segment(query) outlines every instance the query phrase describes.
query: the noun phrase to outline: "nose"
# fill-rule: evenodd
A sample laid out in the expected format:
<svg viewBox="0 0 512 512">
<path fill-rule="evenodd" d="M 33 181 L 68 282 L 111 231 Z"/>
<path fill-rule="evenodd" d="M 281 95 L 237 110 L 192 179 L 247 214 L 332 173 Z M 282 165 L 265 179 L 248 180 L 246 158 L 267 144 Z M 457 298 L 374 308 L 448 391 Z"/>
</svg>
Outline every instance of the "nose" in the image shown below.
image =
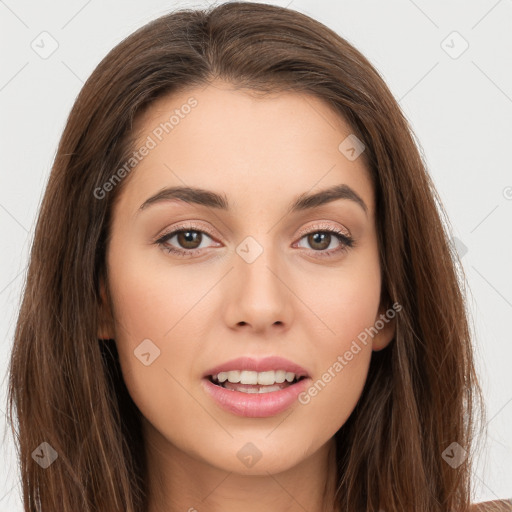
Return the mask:
<svg viewBox="0 0 512 512">
<path fill-rule="evenodd" d="M 225 310 L 225 322 L 232 329 L 244 329 L 256 333 L 264 334 L 273 330 L 283 331 L 289 328 L 292 322 L 293 306 L 292 301 L 293 295 L 282 262 L 279 262 L 275 251 L 266 247 L 255 260 L 245 259 L 236 252 L 234 256 L 234 267 L 226 284 L 227 290 L 227 302 Z"/>
</svg>

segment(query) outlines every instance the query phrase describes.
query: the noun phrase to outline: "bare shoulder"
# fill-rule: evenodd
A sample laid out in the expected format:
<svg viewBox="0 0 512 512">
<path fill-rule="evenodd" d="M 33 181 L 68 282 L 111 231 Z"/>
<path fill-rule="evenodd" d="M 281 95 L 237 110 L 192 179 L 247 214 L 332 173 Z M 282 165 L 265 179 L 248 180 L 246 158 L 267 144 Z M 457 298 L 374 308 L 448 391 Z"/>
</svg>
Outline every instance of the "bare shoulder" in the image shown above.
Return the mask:
<svg viewBox="0 0 512 512">
<path fill-rule="evenodd" d="M 470 507 L 469 512 L 512 512 L 512 500 L 497 500 L 495 501 L 490 501 L 474 504 Z"/>
</svg>

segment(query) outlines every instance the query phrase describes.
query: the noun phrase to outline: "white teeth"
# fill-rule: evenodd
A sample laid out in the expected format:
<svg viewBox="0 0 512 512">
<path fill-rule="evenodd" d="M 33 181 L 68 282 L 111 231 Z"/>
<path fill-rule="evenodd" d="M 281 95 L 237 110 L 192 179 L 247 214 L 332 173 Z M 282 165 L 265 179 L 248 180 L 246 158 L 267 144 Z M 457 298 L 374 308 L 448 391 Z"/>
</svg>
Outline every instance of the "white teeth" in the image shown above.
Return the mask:
<svg viewBox="0 0 512 512">
<path fill-rule="evenodd" d="M 258 383 L 258 373 L 254 371 L 247 371 L 245 370 L 240 372 L 240 383 L 243 384 L 247 384 L 254 385 Z"/>
<path fill-rule="evenodd" d="M 295 374 L 290 372 L 286 372 L 285 378 L 288 382 L 292 382 L 294 380 L 295 376 Z"/>
<path fill-rule="evenodd" d="M 271 385 L 275 383 L 275 371 L 266 371 L 257 374 L 257 383 L 261 385 Z"/>
<path fill-rule="evenodd" d="M 226 373 L 226 379 L 233 383 L 239 383 L 240 381 L 240 372 L 238 371 L 230 371 Z"/>
<path fill-rule="evenodd" d="M 240 390 L 240 391 L 248 393 L 258 393 L 260 394 L 272 392 L 281 390 L 281 387 L 277 386 L 268 386 L 264 388 L 260 386 L 259 390 L 253 389 L 248 388 L 244 390 Z"/>
<path fill-rule="evenodd" d="M 232 370 L 234 371 L 222 372 L 212 376 L 214 380 L 221 383 L 228 381 L 232 383 L 249 384 L 256 385 L 256 384 L 269 386 L 277 383 L 279 384 L 285 381 L 292 383 L 296 376 L 294 373 L 283 370 L 259 372 L 243 370 L 244 371 Z"/>
<path fill-rule="evenodd" d="M 226 381 L 227 379 L 228 381 L 228 373 L 226 372 L 221 372 L 216 376 L 218 381 L 221 382 L 221 383 Z M 231 380 L 230 380 L 230 382 L 236 382 Z M 231 373 L 233 373 L 232 371 Z"/>
<path fill-rule="evenodd" d="M 285 381 L 286 373 L 284 370 L 279 370 L 275 372 L 275 382 L 278 383 L 282 383 Z"/>
</svg>

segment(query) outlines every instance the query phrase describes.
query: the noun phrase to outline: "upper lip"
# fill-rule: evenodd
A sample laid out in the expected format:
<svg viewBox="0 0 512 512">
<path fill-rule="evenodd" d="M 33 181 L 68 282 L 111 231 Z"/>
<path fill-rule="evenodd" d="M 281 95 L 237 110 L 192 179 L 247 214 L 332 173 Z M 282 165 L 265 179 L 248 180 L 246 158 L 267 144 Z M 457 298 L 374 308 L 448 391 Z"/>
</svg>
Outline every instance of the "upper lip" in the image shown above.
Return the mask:
<svg viewBox="0 0 512 512">
<path fill-rule="evenodd" d="M 309 377 L 308 372 L 301 366 L 287 359 L 277 356 L 272 356 L 261 358 L 255 358 L 248 356 L 243 356 L 220 364 L 206 371 L 203 376 L 204 378 L 215 375 L 221 372 L 225 372 L 233 370 L 245 370 L 258 372 L 284 370 L 284 371 L 293 373 L 298 377 L 304 376 Z"/>
</svg>

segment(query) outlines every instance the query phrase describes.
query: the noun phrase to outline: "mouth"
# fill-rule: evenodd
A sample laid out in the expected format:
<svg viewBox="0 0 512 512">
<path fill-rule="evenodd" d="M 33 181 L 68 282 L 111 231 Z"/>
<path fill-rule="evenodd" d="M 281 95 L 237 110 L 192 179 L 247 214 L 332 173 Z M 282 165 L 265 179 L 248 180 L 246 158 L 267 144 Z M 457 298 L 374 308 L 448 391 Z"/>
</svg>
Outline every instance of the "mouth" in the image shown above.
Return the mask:
<svg viewBox="0 0 512 512">
<path fill-rule="evenodd" d="M 243 417 L 254 418 L 262 418 L 274 416 L 283 412 L 296 403 L 300 394 L 304 392 L 311 383 L 312 379 L 307 375 L 288 372 L 283 370 L 258 372 L 245 370 L 241 371 L 231 370 L 214 374 L 207 374 L 202 378 L 203 388 L 205 392 L 219 407 L 232 414 Z"/>
<path fill-rule="evenodd" d="M 224 389 L 250 394 L 261 394 L 275 392 L 288 388 L 307 378 L 304 374 L 303 376 L 296 375 L 290 372 L 278 371 L 277 372 L 271 371 L 258 373 L 256 372 L 241 372 L 234 371 L 230 372 L 224 372 L 214 375 L 210 375 L 205 377 L 214 385 Z"/>
</svg>

